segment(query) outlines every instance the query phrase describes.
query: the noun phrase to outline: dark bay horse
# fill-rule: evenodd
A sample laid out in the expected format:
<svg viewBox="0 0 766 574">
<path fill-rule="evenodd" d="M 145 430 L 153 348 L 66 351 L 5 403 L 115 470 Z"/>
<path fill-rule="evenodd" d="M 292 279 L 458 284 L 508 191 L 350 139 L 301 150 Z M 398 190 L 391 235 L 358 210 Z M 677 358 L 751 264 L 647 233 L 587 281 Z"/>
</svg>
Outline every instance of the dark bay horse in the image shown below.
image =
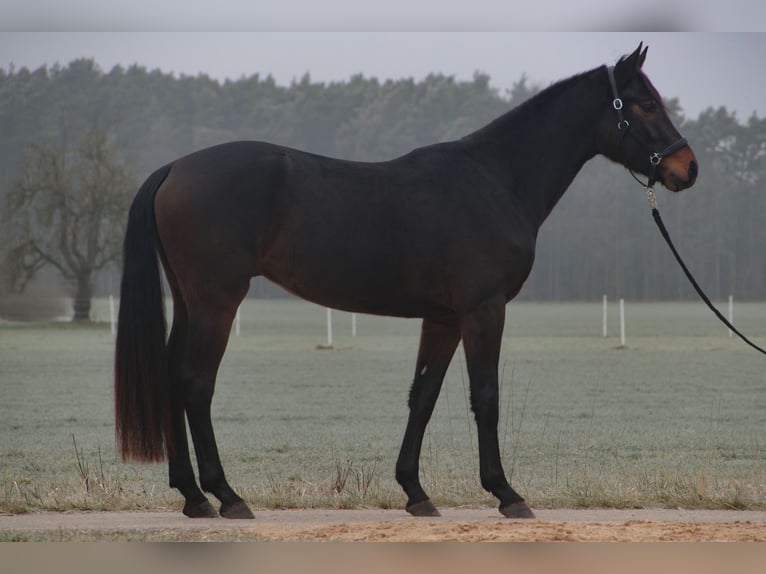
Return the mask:
<svg viewBox="0 0 766 574">
<path fill-rule="evenodd" d="M 602 66 L 554 84 L 520 106 L 460 140 L 420 148 L 391 161 L 368 163 L 336 160 L 261 142 L 235 142 L 204 149 L 159 168 L 141 187 L 131 207 L 125 240 L 115 371 L 116 433 L 123 458 L 142 461 L 169 460 L 169 483 L 185 496 L 184 513 L 192 518 L 218 515 L 202 491 L 219 498 L 222 517 L 253 518 L 250 509 L 228 484 L 219 458 L 210 412 L 217 371 L 226 347 L 233 319 L 253 276 L 263 275 L 296 295 L 321 305 L 354 312 L 422 318 L 421 338 L 409 401 L 410 413 L 396 467 L 396 478 L 407 495 L 406 511 L 418 516 L 439 515 L 419 482 L 419 458 L 424 434 L 447 368 L 462 339 L 470 383 L 470 402 L 478 430 L 481 486 L 498 498 L 502 515 L 518 518 L 534 517 L 530 508 L 506 480 L 498 445 L 498 366 L 506 303 L 517 295 L 533 267 L 537 231 L 585 162 L 599 153 L 676 191 L 693 185 L 697 174 L 696 157 L 671 123 L 658 93 L 641 70 L 647 52 L 640 47 L 611 67 Z M 164 269 L 174 299 L 173 325 L 167 342 L 158 260 Z M 199 485 L 195 482 L 186 430 L 187 419 L 198 463 Z"/>
</svg>

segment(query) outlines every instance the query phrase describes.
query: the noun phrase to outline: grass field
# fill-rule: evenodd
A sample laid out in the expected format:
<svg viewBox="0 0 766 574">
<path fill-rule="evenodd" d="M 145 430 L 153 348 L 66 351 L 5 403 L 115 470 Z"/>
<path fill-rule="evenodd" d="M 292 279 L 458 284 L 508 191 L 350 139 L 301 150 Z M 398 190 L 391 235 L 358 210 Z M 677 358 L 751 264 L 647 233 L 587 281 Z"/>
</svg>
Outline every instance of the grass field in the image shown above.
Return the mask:
<svg viewBox="0 0 766 574">
<path fill-rule="evenodd" d="M 627 304 L 627 346 L 620 350 L 616 306 L 610 307 L 610 338 L 601 338 L 601 304 L 522 304 L 510 304 L 502 357 L 500 441 L 506 468 L 514 486 L 536 507 L 564 506 L 766 508 L 766 394 L 763 356 L 731 338 L 701 304 Z M 231 482 L 254 507 L 402 507 L 406 499 L 392 476 L 407 414 L 406 401 L 413 370 L 419 331 L 419 321 L 359 316 L 357 338 L 351 338 L 349 314 L 334 312 L 334 349 L 318 350 L 325 341 L 325 310 L 299 301 L 247 301 L 242 308 L 241 336 L 233 336 L 219 374 L 213 417 L 224 464 Z M 0 323 L 0 510 L 8 512 L 83 509 L 181 509 L 181 496 L 167 487 L 166 465 L 127 465 L 118 461 L 114 451 L 112 401 L 113 338 L 107 323 L 93 325 Z M 453 361 L 425 441 L 421 469 L 426 488 L 437 505 L 496 504 L 479 485 L 475 427 L 467 406 L 465 366 L 461 351 Z M 766 303 L 737 304 L 737 325 L 762 343 L 766 337 Z M 107 302 L 96 303 L 97 318 L 108 319 Z"/>
</svg>

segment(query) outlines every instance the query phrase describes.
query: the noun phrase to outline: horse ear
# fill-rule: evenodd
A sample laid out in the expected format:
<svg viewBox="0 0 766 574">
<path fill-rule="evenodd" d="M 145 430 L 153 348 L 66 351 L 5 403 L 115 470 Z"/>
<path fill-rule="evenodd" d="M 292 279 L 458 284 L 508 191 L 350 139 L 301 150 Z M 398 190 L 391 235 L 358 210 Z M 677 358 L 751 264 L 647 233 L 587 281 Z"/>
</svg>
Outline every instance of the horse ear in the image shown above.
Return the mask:
<svg viewBox="0 0 766 574">
<path fill-rule="evenodd" d="M 639 69 L 643 67 L 644 62 L 645 62 L 648 50 L 648 46 L 644 48 L 639 57 L 638 66 Z M 639 48 L 640 49 L 641 48 L 641 44 L 640 43 Z"/>
<path fill-rule="evenodd" d="M 634 52 L 627 56 L 622 57 L 615 66 L 615 76 L 618 86 L 624 86 L 641 68 L 646 57 L 647 49 L 643 49 L 643 43 L 642 41 Z"/>
</svg>

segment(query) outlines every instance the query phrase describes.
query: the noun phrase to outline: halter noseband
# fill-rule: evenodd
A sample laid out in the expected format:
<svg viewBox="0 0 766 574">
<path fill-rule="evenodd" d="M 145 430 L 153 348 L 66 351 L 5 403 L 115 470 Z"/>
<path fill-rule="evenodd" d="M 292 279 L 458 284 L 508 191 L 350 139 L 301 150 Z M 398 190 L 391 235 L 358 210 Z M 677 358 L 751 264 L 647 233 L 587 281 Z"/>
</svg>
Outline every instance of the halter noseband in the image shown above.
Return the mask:
<svg viewBox="0 0 766 574">
<path fill-rule="evenodd" d="M 633 177 L 643 186 L 648 190 L 653 190 L 653 187 L 656 182 L 656 170 L 663 158 L 671 155 L 688 144 L 686 137 L 681 138 L 660 152 L 653 152 L 649 154 L 650 169 L 647 183 L 643 184 L 636 176 L 627 164 L 627 159 L 626 157 L 625 165 Z M 618 115 L 618 122 L 617 127 L 622 135 L 622 142 L 629 132 L 642 146 L 649 147 L 636 134 L 630 131 L 630 123 L 624 118 L 623 109 L 623 102 L 619 96 L 614 74 L 614 66 L 609 66 L 607 69 L 613 96 L 612 104 Z"/>
</svg>

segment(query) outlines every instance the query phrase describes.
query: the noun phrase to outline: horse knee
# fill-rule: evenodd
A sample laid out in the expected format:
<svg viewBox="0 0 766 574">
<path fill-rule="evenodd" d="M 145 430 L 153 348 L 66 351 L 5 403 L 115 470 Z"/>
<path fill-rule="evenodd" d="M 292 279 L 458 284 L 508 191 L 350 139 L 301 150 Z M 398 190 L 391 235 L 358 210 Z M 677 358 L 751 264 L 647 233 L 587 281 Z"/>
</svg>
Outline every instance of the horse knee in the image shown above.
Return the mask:
<svg viewBox="0 0 766 574">
<path fill-rule="evenodd" d="M 421 410 L 424 396 L 426 393 L 426 389 L 424 389 L 424 384 L 420 377 L 416 377 L 411 386 L 408 401 L 408 406 L 411 411 L 417 411 Z"/>
<path fill-rule="evenodd" d="M 408 401 L 408 407 L 414 413 L 429 416 L 433 409 L 441 389 L 442 377 L 417 374 L 413 382 L 410 389 Z"/>
</svg>

